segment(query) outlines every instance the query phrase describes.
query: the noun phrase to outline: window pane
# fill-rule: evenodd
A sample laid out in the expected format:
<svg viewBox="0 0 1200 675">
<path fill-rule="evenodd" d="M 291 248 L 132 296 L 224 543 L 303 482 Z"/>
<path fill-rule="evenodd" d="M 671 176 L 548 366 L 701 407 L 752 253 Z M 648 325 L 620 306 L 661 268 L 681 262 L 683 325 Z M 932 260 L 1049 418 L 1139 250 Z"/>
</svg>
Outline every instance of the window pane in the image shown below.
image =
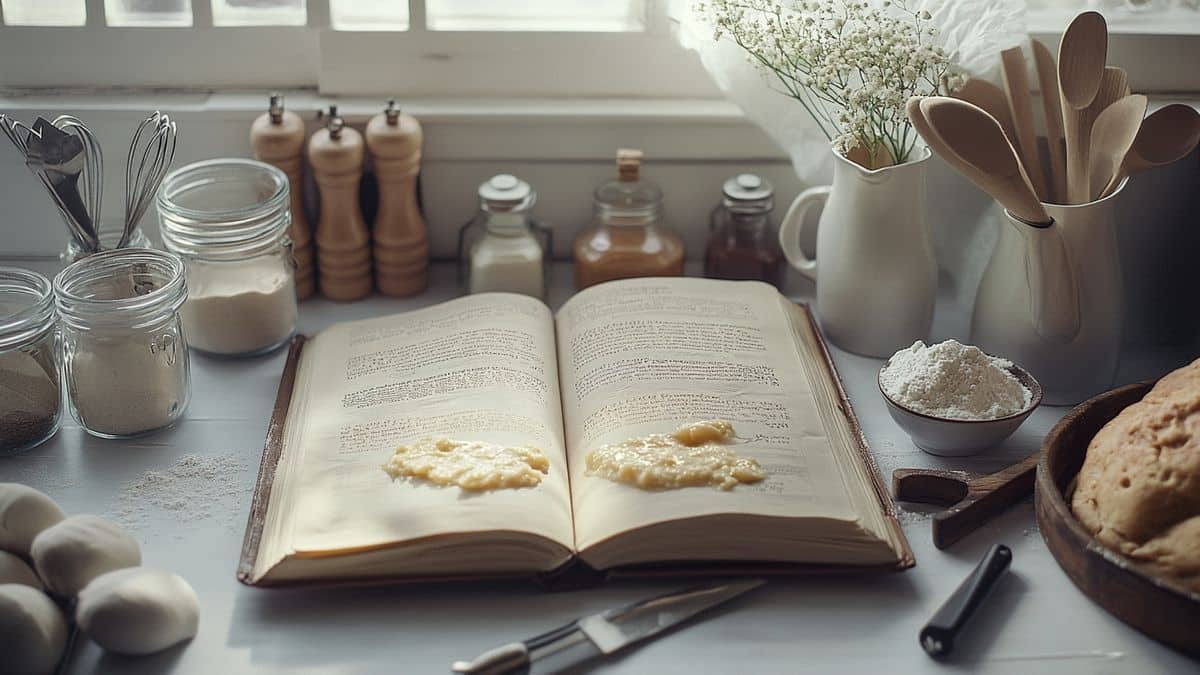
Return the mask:
<svg viewBox="0 0 1200 675">
<path fill-rule="evenodd" d="M 179 26 L 186 27 L 192 25 L 191 0 L 105 0 L 106 23 L 111 26 Z"/>
<path fill-rule="evenodd" d="M 400 31 L 409 29 L 408 0 L 330 0 L 331 25 L 334 30 L 357 31 Z"/>
<path fill-rule="evenodd" d="M 86 24 L 86 10 L 84 0 L 0 0 L 3 8 L 5 25 L 60 26 L 81 26 Z"/>
<path fill-rule="evenodd" d="M 644 4 L 642 0 L 426 0 L 427 22 L 431 30 L 462 31 L 487 30 L 497 31 L 588 31 L 597 32 L 638 31 L 644 29 Z"/>
<path fill-rule="evenodd" d="M 306 0 L 212 0 L 213 22 L 215 26 L 302 25 L 307 24 Z"/>
</svg>

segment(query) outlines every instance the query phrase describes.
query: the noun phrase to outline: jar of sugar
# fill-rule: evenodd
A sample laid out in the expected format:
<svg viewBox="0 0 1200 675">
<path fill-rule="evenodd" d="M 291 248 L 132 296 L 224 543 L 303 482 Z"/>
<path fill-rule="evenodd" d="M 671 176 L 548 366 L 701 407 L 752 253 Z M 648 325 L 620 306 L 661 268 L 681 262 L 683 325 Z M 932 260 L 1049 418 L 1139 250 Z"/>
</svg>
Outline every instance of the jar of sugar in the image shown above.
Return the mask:
<svg viewBox="0 0 1200 675">
<path fill-rule="evenodd" d="M 531 211 L 537 196 L 529 184 L 509 174 L 498 174 L 479 185 L 480 210 L 478 216 L 460 229 L 458 252 L 461 268 L 467 271 L 469 292 L 513 292 L 540 298 L 545 294 L 545 266 L 551 246 L 551 231 L 531 219 Z"/>
<path fill-rule="evenodd" d="M 297 307 L 294 280 L 295 269 L 288 232 L 291 220 L 288 177 L 280 169 L 260 161 L 230 158 L 200 161 L 173 171 L 165 179 L 156 199 L 162 239 L 166 249 L 180 255 L 186 263 L 189 294 L 181 313 L 191 348 L 211 354 L 230 356 L 247 356 L 267 353 L 286 343 L 295 330 Z"/>
<path fill-rule="evenodd" d="M 188 404 L 190 383 L 188 347 L 179 311 L 188 296 L 183 259 L 171 253 L 143 248 L 124 248 L 92 254 L 65 268 L 54 280 L 55 305 L 60 319 L 64 381 L 75 419 L 91 434 L 107 438 L 120 438 L 138 435 L 170 426 L 182 416 Z"/>
<path fill-rule="evenodd" d="M 58 339 L 51 282 L 40 274 L 12 267 L 0 267 L 0 456 L 15 454 L 31 449 L 54 435 L 59 426 L 61 410 Z"/>
</svg>

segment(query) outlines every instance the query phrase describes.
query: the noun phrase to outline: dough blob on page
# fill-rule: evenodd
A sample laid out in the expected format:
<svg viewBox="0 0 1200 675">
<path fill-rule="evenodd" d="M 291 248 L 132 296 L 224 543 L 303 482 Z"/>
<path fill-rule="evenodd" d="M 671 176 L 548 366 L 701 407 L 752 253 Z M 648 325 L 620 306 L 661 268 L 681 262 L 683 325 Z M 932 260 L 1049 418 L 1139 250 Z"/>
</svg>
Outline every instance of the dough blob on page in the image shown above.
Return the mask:
<svg viewBox="0 0 1200 675">
<path fill-rule="evenodd" d="M 410 445 L 397 447 L 392 457 L 383 466 L 383 470 L 394 479 L 403 478 L 419 478 L 438 486 L 457 486 L 465 490 L 477 491 L 538 486 L 549 469 L 549 461 L 543 451 L 532 446 L 506 447 L 495 444 L 475 441 L 462 441 L 440 438 L 435 440 L 424 439 Z"/>
<path fill-rule="evenodd" d="M 740 483 L 756 483 L 766 478 L 766 471 L 753 459 L 740 456 L 725 446 L 736 438 L 732 423 L 722 420 L 710 420 L 680 426 L 671 434 L 652 434 L 602 446 L 590 452 L 586 457 L 587 474 L 649 490 L 659 490 L 701 486 L 730 490 Z"/>
</svg>

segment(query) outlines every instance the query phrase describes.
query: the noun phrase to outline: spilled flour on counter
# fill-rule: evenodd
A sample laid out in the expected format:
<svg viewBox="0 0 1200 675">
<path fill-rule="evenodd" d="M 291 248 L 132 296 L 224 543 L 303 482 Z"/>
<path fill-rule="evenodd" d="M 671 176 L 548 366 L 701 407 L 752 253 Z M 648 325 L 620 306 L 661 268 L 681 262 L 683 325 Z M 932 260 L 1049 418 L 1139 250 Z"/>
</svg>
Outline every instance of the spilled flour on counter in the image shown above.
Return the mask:
<svg viewBox="0 0 1200 675">
<path fill-rule="evenodd" d="M 887 396 L 902 406 L 923 414 L 952 419 L 981 420 L 1002 418 L 1025 410 L 1032 403 L 1032 394 L 1009 370 L 1013 365 L 1010 361 L 990 356 L 976 347 L 949 340 L 928 347 L 919 340 L 910 347 L 896 352 L 889 360 L 880 374 L 880 383 Z"/>
<path fill-rule="evenodd" d="M 197 525 L 202 521 L 212 521 L 232 531 L 241 528 L 244 508 L 252 485 L 244 479 L 248 466 L 240 456 L 229 453 L 218 455 L 185 455 L 168 468 L 161 470 L 150 470 L 123 486 L 110 509 L 116 521 L 132 530 L 146 532 L 154 522 L 170 521 L 173 526 Z"/>
</svg>

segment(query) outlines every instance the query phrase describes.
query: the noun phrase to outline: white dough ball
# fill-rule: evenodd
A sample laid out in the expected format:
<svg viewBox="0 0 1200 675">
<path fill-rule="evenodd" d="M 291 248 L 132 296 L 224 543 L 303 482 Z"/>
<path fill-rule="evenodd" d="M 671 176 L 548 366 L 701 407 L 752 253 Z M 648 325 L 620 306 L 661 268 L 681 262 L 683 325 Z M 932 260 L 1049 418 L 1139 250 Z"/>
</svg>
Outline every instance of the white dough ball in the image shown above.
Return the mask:
<svg viewBox="0 0 1200 675">
<path fill-rule="evenodd" d="M 74 596 L 96 577 L 110 571 L 140 565 L 141 555 L 137 542 L 123 529 L 110 521 L 93 515 L 78 515 L 69 517 L 44 531 L 36 537 L 31 548 L 31 559 L 40 578 L 50 592 L 67 597 Z"/>
<path fill-rule="evenodd" d="M 22 484 L 14 483 L 0 483 L 0 550 L 5 550 L 23 556 L 28 556 L 33 539 L 42 531 L 64 519 L 65 514 L 55 502 L 42 492 Z"/>
<path fill-rule="evenodd" d="M 53 672 L 61 658 L 66 646 L 68 631 L 66 623 L 57 605 L 41 591 L 22 584 L 1 584 L 0 589 L 0 655 L 4 655 L 0 663 L 0 672 L 38 675 Z"/>
<path fill-rule="evenodd" d="M 21 584 L 35 588 L 39 591 L 43 590 L 43 585 L 33 569 L 20 557 L 6 551 L 0 551 L 0 584 Z"/>
<path fill-rule="evenodd" d="M 101 575 L 84 588 L 77 599 L 76 620 L 81 629 L 106 650 L 123 654 L 140 655 L 159 651 L 196 636 L 199 620 L 199 604 L 195 592 L 185 580 L 176 574 L 156 569 L 138 567 L 118 570 Z"/>
</svg>

